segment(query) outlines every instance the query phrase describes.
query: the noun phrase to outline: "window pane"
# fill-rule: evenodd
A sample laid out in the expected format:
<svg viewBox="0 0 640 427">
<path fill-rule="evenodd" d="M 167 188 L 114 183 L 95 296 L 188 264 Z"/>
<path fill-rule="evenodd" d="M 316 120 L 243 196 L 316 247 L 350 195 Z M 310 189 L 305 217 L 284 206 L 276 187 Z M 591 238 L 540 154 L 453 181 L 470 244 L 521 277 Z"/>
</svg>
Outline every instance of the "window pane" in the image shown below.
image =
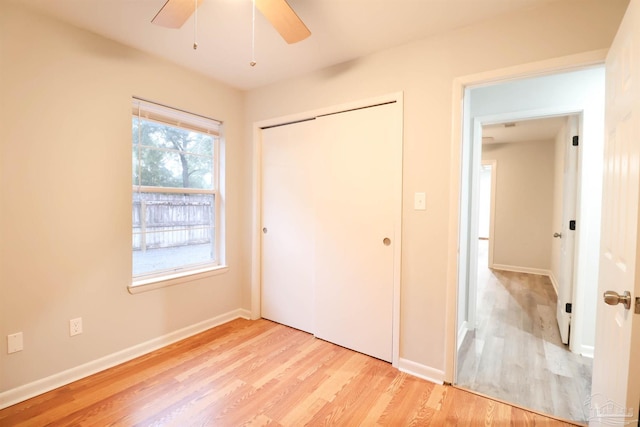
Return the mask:
<svg viewBox="0 0 640 427">
<path fill-rule="evenodd" d="M 197 155 L 183 155 L 185 163 L 188 167 L 188 176 L 185 177 L 183 168 L 183 176 L 182 187 L 187 188 L 212 189 L 213 187 L 212 164 L 213 160 L 211 156 L 204 157 Z"/>
<path fill-rule="evenodd" d="M 204 134 L 144 120 L 134 117 L 132 122 L 133 156 L 133 185 L 158 186 L 167 187 L 213 189 L 213 149 L 214 137 Z M 143 143 L 138 145 L 139 140 Z"/>
<path fill-rule="evenodd" d="M 212 158 L 195 155 L 179 153 L 174 151 L 166 151 L 142 146 L 140 149 L 139 167 L 141 175 L 141 185 L 183 188 L 189 188 L 212 189 Z M 135 181 L 133 185 L 138 185 Z"/>
<path fill-rule="evenodd" d="M 165 151 L 144 147 L 140 147 L 140 163 L 141 185 L 148 186 L 179 187 L 183 187 L 182 182 L 182 167 L 179 155 L 174 152 Z"/>
<path fill-rule="evenodd" d="M 201 133 L 143 119 L 140 119 L 140 135 L 142 144 L 146 146 L 160 148 L 177 150 L 181 152 L 198 154 L 212 156 L 212 136 Z"/>
<path fill-rule="evenodd" d="M 134 276 L 152 272 L 173 270 L 204 263 L 212 263 L 216 261 L 214 227 L 214 196 L 197 194 L 147 193 L 133 193 L 133 272 Z"/>
</svg>

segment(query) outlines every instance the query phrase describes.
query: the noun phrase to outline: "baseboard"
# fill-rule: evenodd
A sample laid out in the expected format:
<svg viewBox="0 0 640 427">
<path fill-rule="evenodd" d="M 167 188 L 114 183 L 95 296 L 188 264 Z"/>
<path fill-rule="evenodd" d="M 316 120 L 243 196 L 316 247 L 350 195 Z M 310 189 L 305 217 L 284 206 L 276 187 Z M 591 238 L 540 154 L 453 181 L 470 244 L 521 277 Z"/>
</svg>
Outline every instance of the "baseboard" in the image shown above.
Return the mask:
<svg viewBox="0 0 640 427">
<path fill-rule="evenodd" d="M 505 271 L 524 273 L 537 275 L 550 276 L 552 271 L 546 269 L 542 269 L 527 267 L 516 266 L 499 264 L 495 264 L 490 267 L 493 269 Z"/>
<path fill-rule="evenodd" d="M 402 372 L 424 379 L 431 382 L 439 384 L 443 384 L 445 375 L 444 371 L 439 370 L 411 361 L 406 359 L 400 358 L 398 365 L 398 369 Z"/>
<path fill-rule="evenodd" d="M 580 348 L 580 352 L 579 352 L 582 356 L 593 359 L 594 355 L 594 346 L 585 345 L 581 345 Z"/>
<path fill-rule="evenodd" d="M 458 331 L 457 340 L 457 350 L 459 351 L 468 331 L 469 331 L 468 325 L 468 321 L 464 320 L 461 325 Z"/>
<path fill-rule="evenodd" d="M 176 342 L 238 318 L 250 319 L 250 310 L 238 309 L 164 335 L 78 366 L 12 389 L 0 393 L 0 410 L 7 407 L 78 380 L 146 354 Z"/>
<path fill-rule="evenodd" d="M 557 298 L 559 295 L 559 290 L 558 292 L 559 286 L 559 285 L 556 278 L 552 271 L 549 271 L 549 275 L 548 276 L 551 282 L 555 292 Z"/>
</svg>

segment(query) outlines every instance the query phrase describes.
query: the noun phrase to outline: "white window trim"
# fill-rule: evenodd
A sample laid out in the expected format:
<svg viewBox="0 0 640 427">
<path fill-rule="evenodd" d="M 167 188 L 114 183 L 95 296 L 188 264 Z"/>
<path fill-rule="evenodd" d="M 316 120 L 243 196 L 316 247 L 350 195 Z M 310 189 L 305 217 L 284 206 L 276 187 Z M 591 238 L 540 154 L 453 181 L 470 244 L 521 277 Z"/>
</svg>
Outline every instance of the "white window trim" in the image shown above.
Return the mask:
<svg viewBox="0 0 640 427">
<path fill-rule="evenodd" d="M 133 115 L 149 120 L 213 135 L 217 139 L 213 145 L 213 154 L 214 158 L 213 189 L 201 189 L 162 187 L 151 187 L 136 185 L 132 185 L 132 192 L 212 194 L 214 198 L 215 221 L 213 225 L 216 237 L 214 242 L 216 257 L 214 262 L 187 267 L 176 271 L 166 271 L 136 276 L 132 276 L 132 282 L 127 288 L 130 294 L 136 294 L 183 283 L 195 281 L 225 273 L 230 269 L 226 263 L 225 248 L 224 215 L 221 197 L 224 192 L 221 176 L 225 169 L 220 157 L 220 147 L 223 143 L 220 126 L 214 131 L 205 127 L 211 124 L 221 126 L 223 122 L 193 113 L 149 101 L 141 98 L 133 97 Z"/>
<path fill-rule="evenodd" d="M 133 281 L 128 287 L 129 293 L 136 294 L 162 288 L 179 284 L 198 280 L 226 273 L 230 268 L 226 265 L 217 265 L 213 266 L 209 266 L 198 269 L 191 269 L 176 273 L 163 275 L 158 277 L 148 278 Z"/>
</svg>

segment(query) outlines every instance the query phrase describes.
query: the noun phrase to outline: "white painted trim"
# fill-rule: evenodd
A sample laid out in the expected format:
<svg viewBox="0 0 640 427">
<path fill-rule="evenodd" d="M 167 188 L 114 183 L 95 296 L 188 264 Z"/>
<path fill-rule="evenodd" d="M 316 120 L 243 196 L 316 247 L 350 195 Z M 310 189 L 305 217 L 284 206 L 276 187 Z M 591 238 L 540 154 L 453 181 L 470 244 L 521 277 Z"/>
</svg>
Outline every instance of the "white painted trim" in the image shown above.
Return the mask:
<svg viewBox="0 0 640 427">
<path fill-rule="evenodd" d="M 400 358 L 398 364 L 398 369 L 402 372 L 409 374 L 434 383 L 439 384 L 444 384 L 444 371 L 432 368 L 406 359 Z"/>
<path fill-rule="evenodd" d="M 546 269 L 542 269 L 529 267 L 518 266 L 499 264 L 494 264 L 493 269 L 497 270 L 529 274 L 546 276 L 550 277 L 551 271 Z"/>
<path fill-rule="evenodd" d="M 604 48 L 555 58 L 498 69 L 457 77 L 454 81 L 454 87 L 459 84 L 463 87 L 475 87 L 517 79 L 548 75 L 564 72 L 568 72 L 604 64 L 608 52 L 608 48 Z M 462 118 L 453 116 L 459 121 Z"/>
<path fill-rule="evenodd" d="M 445 381 L 453 382 L 456 368 L 457 308 L 458 294 L 459 264 L 460 224 L 462 219 L 460 210 L 461 204 L 461 167 L 463 116 L 462 118 L 464 94 L 465 88 L 525 77 L 530 77 L 585 68 L 590 66 L 604 64 L 608 49 L 601 49 L 576 54 L 484 72 L 455 78 L 452 83 L 452 117 L 450 163 L 450 175 L 449 214 L 447 255 L 446 317 L 445 336 Z"/>
<path fill-rule="evenodd" d="M 550 269 L 549 274 L 550 272 L 549 277 L 555 292 L 557 298 L 558 297 L 558 293 L 559 285 L 557 280 L 554 274 L 553 273 Z"/>
<path fill-rule="evenodd" d="M 472 326 L 477 324 L 476 316 L 477 302 L 478 262 L 479 240 L 479 221 L 480 169 L 482 153 L 482 123 L 478 120 L 474 120 L 473 125 L 473 142 L 471 148 L 471 155 L 470 174 L 471 184 L 469 189 L 470 207 L 470 218 L 468 228 L 468 235 L 465 240 L 468 250 L 468 265 L 466 270 L 467 278 L 467 310 L 466 319 Z"/>
<path fill-rule="evenodd" d="M 394 96 L 399 108 L 395 109 L 397 129 L 400 139 L 400 143 L 396 145 L 395 158 L 392 160 L 399 166 L 395 169 L 394 184 L 396 191 L 396 197 L 393 201 L 396 205 L 396 210 L 394 216 L 393 276 L 392 339 L 392 366 L 397 368 L 400 358 L 400 321 L 401 317 L 400 308 L 401 293 L 402 251 L 402 229 L 403 207 L 403 162 L 404 140 L 404 97 L 402 92 L 398 92 Z"/>
<path fill-rule="evenodd" d="M 457 350 L 459 351 L 464 339 L 469 331 L 469 325 L 467 321 L 464 321 L 460 327 L 458 331 L 457 340 Z"/>
<path fill-rule="evenodd" d="M 199 280 L 217 275 L 223 274 L 228 272 L 229 268 L 227 265 L 215 265 L 217 266 L 207 267 L 195 270 L 173 274 L 136 281 L 135 281 L 127 288 L 130 294 L 136 294 L 162 288 L 188 282 Z"/>
<path fill-rule="evenodd" d="M 482 165 L 491 165 L 491 185 L 490 208 L 489 242 L 488 247 L 488 264 L 490 268 L 493 268 L 494 260 L 495 226 L 496 197 L 497 191 L 497 170 L 498 164 L 497 160 L 486 160 L 482 161 Z"/>
<path fill-rule="evenodd" d="M 398 156 L 402 163 L 404 110 L 403 92 L 396 92 L 384 95 L 318 109 L 260 121 L 253 123 L 253 157 L 252 240 L 251 297 L 251 319 L 261 318 L 261 309 L 262 253 L 261 249 L 262 223 L 261 205 L 262 201 L 262 128 L 271 127 L 308 119 L 319 116 L 392 102 L 398 103 L 397 117 L 401 141 Z M 394 179 L 395 185 L 400 189 L 394 221 L 394 264 L 393 289 L 392 366 L 398 367 L 400 356 L 400 294 L 401 272 L 402 224 L 402 164 Z"/>
<path fill-rule="evenodd" d="M 198 323 L 136 345 L 72 368 L 15 388 L 0 393 L 0 410 L 7 407 L 99 372 L 144 355 L 161 348 L 238 318 L 248 319 L 250 314 L 247 310 L 237 309 L 232 311 Z"/>
<path fill-rule="evenodd" d="M 594 346 L 590 346 L 582 344 L 580 347 L 579 352 L 583 357 L 587 357 L 593 359 L 594 355 Z"/>
</svg>

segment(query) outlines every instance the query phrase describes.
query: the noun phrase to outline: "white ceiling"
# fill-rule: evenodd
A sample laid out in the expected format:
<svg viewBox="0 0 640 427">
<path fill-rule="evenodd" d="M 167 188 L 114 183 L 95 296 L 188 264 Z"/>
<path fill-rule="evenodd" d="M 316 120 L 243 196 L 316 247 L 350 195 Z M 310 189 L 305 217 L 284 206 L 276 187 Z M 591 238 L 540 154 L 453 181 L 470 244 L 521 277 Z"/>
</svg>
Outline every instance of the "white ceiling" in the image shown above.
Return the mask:
<svg viewBox="0 0 640 427">
<path fill-rule="evenodd" d="M 505 143 L 554 140 L 556 136 L 566 121 L 567 116 L 553 117 L 512 122 L 515 126 L 505 127 L 504 123 L 483 126 L 482 131 L 483 143 Z"/>
<path fill-rule="evenodd" d="M 198 11 L 198 49 L 193 51 L 194 31 L 193 15 L 180 30 L 167 29 L 149 23 L 166 0 L 14 0 L 109 38 L 170 60 L 241 89 L 250 89 L 360 57 L 370 53 L 464 26 L 515 10 L 529 8 L 559 0 L 289 0 L 290 4 L 311 30 L 312 37 L 294 45 L 287 45 L 258 12 L 256 19 L 256 66 L 251 68 L 251 28 L 252 0 L 204 0 Z"/>
</svg>

